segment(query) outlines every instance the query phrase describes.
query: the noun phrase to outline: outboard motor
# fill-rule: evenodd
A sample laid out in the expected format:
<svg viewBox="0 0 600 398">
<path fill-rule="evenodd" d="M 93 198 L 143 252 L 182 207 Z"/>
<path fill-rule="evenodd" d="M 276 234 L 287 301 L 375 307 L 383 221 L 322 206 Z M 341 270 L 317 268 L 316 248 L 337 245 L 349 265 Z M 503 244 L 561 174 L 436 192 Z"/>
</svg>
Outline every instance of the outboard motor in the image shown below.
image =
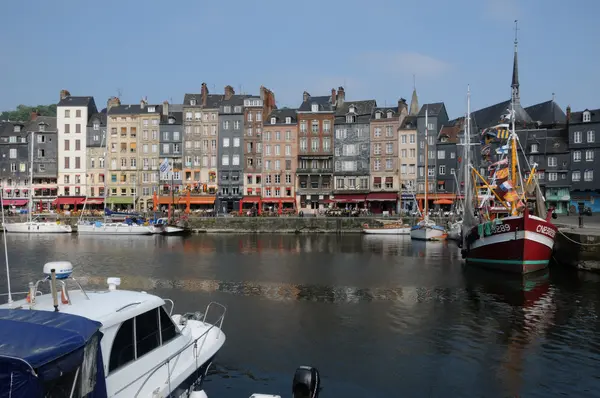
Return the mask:
<svg viewBox="0 0 600 398">
<path fill-rule="evenodd" d="M 320 376 L 317 369 L 309 366 L 300 366 L 296 371 L 293 379 L 292 388 L 293 398 L 318 398 L 320 389 Z"/>
</svg>

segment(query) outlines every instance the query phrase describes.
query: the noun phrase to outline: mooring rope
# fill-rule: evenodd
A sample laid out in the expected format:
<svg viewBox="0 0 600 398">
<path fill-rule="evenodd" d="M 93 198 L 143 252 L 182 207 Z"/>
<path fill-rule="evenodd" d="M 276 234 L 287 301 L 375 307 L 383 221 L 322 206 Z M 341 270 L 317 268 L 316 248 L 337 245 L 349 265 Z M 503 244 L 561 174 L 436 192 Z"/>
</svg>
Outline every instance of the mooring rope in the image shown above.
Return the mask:
<svg viewBox="0 0 600 398">
<path fill-rule="evenodd" d="M 600 245 L 600 242 L 594 243 L 585 243 L 579 242 L 569 237 L 563 232 L 559 229 L 558 232 L 563 235 L 566 239 L 576 244 L 583 246 L 596 246 Z"/>
</svg>

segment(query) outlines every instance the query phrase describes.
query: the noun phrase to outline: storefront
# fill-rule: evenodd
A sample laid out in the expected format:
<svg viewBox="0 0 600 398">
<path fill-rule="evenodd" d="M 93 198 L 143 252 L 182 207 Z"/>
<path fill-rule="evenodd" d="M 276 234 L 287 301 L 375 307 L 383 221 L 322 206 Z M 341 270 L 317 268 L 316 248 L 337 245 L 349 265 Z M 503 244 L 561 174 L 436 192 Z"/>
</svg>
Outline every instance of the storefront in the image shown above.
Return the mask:
<svg viewBox="0 0 600 398">
<path fill-rule="evenodd" d="M 396 213 L 398 208 L 398 192 L 374 192 L 368 194 L 366 199 L 371 213 L 376 214 L 386 214 L 391 215 Z"/>
</svg>

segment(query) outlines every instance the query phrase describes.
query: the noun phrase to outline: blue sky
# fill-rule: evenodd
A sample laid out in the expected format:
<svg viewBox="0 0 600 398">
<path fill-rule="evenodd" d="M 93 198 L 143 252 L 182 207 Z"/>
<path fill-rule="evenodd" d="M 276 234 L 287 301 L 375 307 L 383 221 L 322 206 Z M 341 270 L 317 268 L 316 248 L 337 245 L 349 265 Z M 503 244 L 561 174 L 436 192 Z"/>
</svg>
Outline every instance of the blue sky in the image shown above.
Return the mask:
<svg viewBox="0 0 600 398">
<path fill-rule="evenodd" d="M 461 116 L 466 110 L 466 86 L 471 85 L 473 110 L 509 99 L 514 37 L 514 19 L 519 19 L 519 48 L 521 99 L 525 106 L 551 99 L 554 92 L 563 110 L 569 103 L 574 110 L 600 107 L 600 74 L 595 71 L 600 63 L 600 26 L 595 19 L 600 13 L 600 0 L 574 0 L 570 4 L 556 0 L 445 0 L 413 1 L 389 0 L 308 0 L 298 1 L 254 0 L 205 1 L 201 0 L 144 1 L 5 0 L 2 5 L 3 21 L 0 28 L 0 110 L 12 109 L 20 103 L 31 105 L 57 102 L 60 89 L 68 89 L 72 95 L 94 95 L 97 104 L 105 104 L 107 98 L 121 91 L 123 103 L 137 103 L 143 95 L 153 104 L 168 100 L 181 103 L 184 92 L 200 92 L 201 82 L 206 82 L 210 91 L 222 93 L 224 85 L 231 84 L 238 91 L 257 94 L 261 84 L 273 90 L 279 106 L 298 107 L 305 89 L 313 95 L 328 95 L 332 87 L 345 86 L 347 100 L 376 99 L 380 106 L 395 103 L 399 97 L 410 99 L 415 74 L 420 103 L 444 101 L 451 118 Z"/>
</svg>

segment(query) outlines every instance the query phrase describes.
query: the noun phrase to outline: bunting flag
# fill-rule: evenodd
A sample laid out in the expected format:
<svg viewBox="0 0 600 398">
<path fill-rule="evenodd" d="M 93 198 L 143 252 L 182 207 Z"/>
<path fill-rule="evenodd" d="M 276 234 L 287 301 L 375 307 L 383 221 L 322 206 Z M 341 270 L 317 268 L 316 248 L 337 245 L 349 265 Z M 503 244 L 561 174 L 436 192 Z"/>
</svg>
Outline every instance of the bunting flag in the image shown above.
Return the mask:
<svg viewBox="0 0 600 398">
<path fill-rule="evenodd" d="M 496 149 L 496 154 L 501 155 L 507 154 L 509 150 L 509 144 L 505 145 Z"/>
<path fill-rule="evenodd" d="M 511 191 L 506 192 L 504 196 L 504 200 L 512 203 L 513 202 L 517 202 L 515 201 L 519 200 L 519 195 L 513 190 L 509 190 Z"/>
<path fill-rule="evenodd" d="M 508 178 L 509 172 L 508 168 L 501 168 L 503 169 L 499 169 L 495 172 L 495 176 L 498 183 L 499 181 L 500 180 L 505 180 Z"/>
<path fill-rule="evenodd" d="M 507 129 L 499 129 L 497 133 L 497 138 L 501 140 L 508 139 L 510 135 L 510 131 Z"/>
<path fill-rule="evenodd" d="M 500 183 L 500 188 L 503 192 L 507 192 L 513 189 L 513 186 L 511 182 L 510 181 L 506 181 L 501 184 Z"/>
<path fill-rule="evenodd" d="M 507 160 L 506 158 L 492 164 L 488 167 L 488 171 L 490 171 L 496 168 L 500 168 L 508 165 L 508 158 Z"/>
</svg>

